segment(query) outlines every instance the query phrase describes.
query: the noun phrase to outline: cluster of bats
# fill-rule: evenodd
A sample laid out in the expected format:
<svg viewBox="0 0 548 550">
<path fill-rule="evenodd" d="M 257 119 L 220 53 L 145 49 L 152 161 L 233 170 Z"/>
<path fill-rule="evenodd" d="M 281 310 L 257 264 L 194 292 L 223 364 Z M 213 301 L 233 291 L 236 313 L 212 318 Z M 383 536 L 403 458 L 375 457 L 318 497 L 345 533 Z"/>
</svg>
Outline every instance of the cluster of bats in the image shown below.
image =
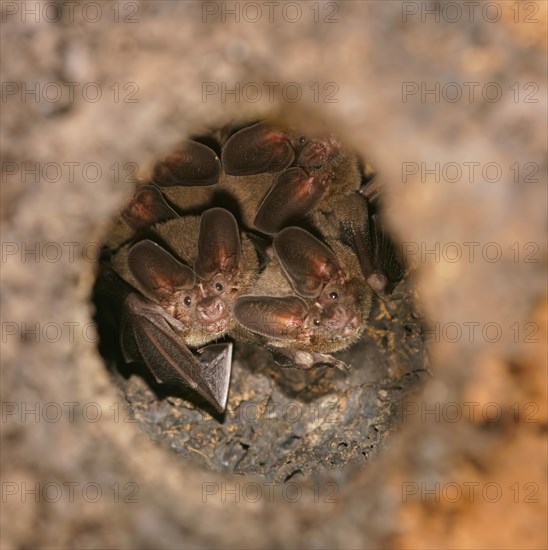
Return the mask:
<svg viewBox="0 0 548 550">
<path fill-rule="evenodd" d="M 375 182 L 366 181 L 361 161 L 333 136 L 308 136 L 293 128 L 280 127 L 263 121 L 245 125 L 225 127 L 186 141 L 156 163 L 146 181 L 137 187 L 131 201 L 116 221 L 107 242 L 108 260 L 102 275 L 102 296 L 117 306 L 116 314 L 122 352 L 126 362 L 143 362 L 159 382 L 188 385 L 221 413 L 226 407 L 232 360 L 232 341 L 249 342 L 270 350 L 280 365 L 305 369 L 325 365 L 345 369 L 347 365 L 330 354 L 355 344 L 365 329 L 374 295 L 387 295 L 404 274 L 393 247 L 381 228 L 375 209 Z"/>
</svg>

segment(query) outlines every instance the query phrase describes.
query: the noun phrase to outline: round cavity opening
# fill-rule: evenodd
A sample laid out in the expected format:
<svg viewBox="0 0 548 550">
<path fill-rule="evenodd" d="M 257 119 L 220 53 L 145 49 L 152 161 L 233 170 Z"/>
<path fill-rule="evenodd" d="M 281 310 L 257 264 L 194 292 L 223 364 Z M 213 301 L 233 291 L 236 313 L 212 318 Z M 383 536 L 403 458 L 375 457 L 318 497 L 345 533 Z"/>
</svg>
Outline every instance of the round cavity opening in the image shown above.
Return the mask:
<svg viewBox="0 0 548 550">
<path fill-rule="evenodd" d="M 101 351 L 127 403 L 126 420 L 135 419 L 149 436 L 189 460 L 197 461 L 215 471 L 259 475 L 276 482 L 369 460 L 377 454 L 387 435 L 396 428 L 401 402 L 420 385 L 428 370 L 423 325 L 415 303 L 413 288 L 394 243 L 383 225 L 383 193 L 373 166 L 330 132 L 312 132 L 271 120 L 239 122 L 188 137 L 156 162 L 138 181 L 131 199 L 113 222 L 104 246 L 101 265 L 94 292 Z"/>
</svg>

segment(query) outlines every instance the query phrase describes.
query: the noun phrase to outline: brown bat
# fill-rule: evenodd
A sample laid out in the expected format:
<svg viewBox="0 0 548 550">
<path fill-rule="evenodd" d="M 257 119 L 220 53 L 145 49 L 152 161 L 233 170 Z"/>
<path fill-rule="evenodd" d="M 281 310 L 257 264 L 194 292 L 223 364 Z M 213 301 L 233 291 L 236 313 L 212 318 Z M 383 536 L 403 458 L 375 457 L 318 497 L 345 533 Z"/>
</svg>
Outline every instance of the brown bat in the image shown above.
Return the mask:
<svg viewBox="0 0 548 550">
<path fill-rule="evenodd" d="M 235 218 L 227 211 L 220 208 L 206 210 L 200 217 L 177 218 L 152 227 L 144 238 L 121 248 L 112 259 L 112 269 L 134 289 L 124 300 L 120 337 L 123 355 L 127 362 L 144 362 L 159 381 L 170 383 L 177 382 L 187 384 L 208 401 L 221 413 L 225 408 L 230 375 L 232 343 L 205 345 L 219 339 L 231 329 L 235 322 L 232 310 L 237 296 L 250 290 L 258 273 L 259 265 L 254 247 L 245 235 L 241 236 Z M 188 348 L 199 348 L 197 358 Z"/>
<path fill-rule="evenodd" d="M 239 297 L 233 312 L 239 324 L 233 331 L 235 339 L 250 341 L 268 349 L 285 358 L 285 364 L 305 369 L 325 365 L 346 369 L 346 365 L 329 354 L 346 348 L 357 341 L 363 332 L 371 306 L 372 292 L 363 277 L 357 257 L 349 247 L 337 241 L 330 242 L 328 246 L 304 229 L 297 227 L 288 227 L 277 233 L 273 241 L 274 258 L 260 276 L 253 289 L 253 294 Z"/>
<path fill-rule="evenodd" d="M 174 158 L 178 162 L 180 156 L 176 154 L 162 159 L 154 169 L 151 181 L 160 187 L 164 195 L 182 212 L 192 212 L 213 205 L 222 205 L 230 209 L 243 227 L 271 234 L 299 220 L 314 209 L 330 203 L 334 197 L 360 189 L 360 171 L 357 157 L 345 150 L 333 136 L 321 137 L 309 137 L 292 129 L 277 128 L 265 122 L 258 122 L 232 133 L 226 129 L 216 132 L 216 146 L 221 150 L 222 172 L 217 185 L 196 187 L 194 183 L 187 184 L 185 179 L 171 177 L 177 170 L 171 167 Z M 210 166 L 205 172 L 213 172 L 213 161 L 209 158 Z M 169 174 L 169 177 L 160 177 L 161 174 Z"/>
<path fill-rule="evenodd" d="M 380 221 L 380 187 L 369 164 L 361 164 L 355 155 L 347 152 L 333 136 L 311 138 L 293 129 L 275 127 L 265 122 L 259 122 L 233 130 L 228 126 L 214 133 L 217 148 L 221 149 L 223 172 L 217 185 L 212 187 L 174 187 L 170 196 L 176 203 L 196 208 L 220 200 L 222 205 L 228 199 L 233 201 L 233 212 L 244 227 L 273 234 L 289 224 L 310 226 L 331 242 L 339 240 L 351 247 L 357 256 L 365 279 L 378 295 L 385 297 L 392 291 L 403 275 L 402 264 Z"/>
<path fill-rule="evenodd" d="M 168 382 L 186 382 L 221 412 L 226 404 L 232 345 L 210 343 L 227 333 L 236 339 L 255 343 L 273 351 L 284 365 L 305 368 L 321 365 L 347 367 L 330 355 L 355 343 L 362 333 L 371 307 L 372 290 L 381 295 L 392 290 L 403 272 L 378 221 L 378 213 L 367 206 L 368 187 L 358 192 L 364 178 L 356 155 L 346 152 L 333 136 L 312 138 L 295 131 L 261 122 L 234 129 L 228 126 L 206 137 L 187 141 L 155 165 L 146 185 L 140 186 L 119 219 L 108 242 L 113 250 L 136 234 L 138 238 L 114 255 L 113 268 L 134 289 L 124 300 L 121 334 L 122 350 L 127 361 L 144 361 L 158 379 Z M 253 235 L 253 243 L 271 260 L 255 284 L 259 265 L 249 237 L 238 232 L 236 218 L 242 227 L 274 236 L 274 240 Z M 196 356 L 188 349 L 203 347 Z M 312 230 L 320 240 L 301 227 L 297 224 Z"/>
<path fill-rule="evenodd" d="M 142 229 L 180 214 L 198 214 L 213 206 L 220 206 L 232 212 L 242 227 L 271 234 L 286 226 L 296 223 L 315 209 L 330 205 L 334 199 L 359 188 L 360 182 L 359 164 L 356 156 L 345 151 L 333 136 L 312 138 L 292 129 L 275 128 L 264 121 L 242 127 L 224 127 L 200 139 L 206 143 L 190 140 L 183 141 L 176 149 L 155 164 L 144 185 L 138 187 L 128 206 L 124 209 L 109 233 L 107 247 L 113 251 Z M 216 151 L 221 154 L 223 170 Z"/>
</svg>

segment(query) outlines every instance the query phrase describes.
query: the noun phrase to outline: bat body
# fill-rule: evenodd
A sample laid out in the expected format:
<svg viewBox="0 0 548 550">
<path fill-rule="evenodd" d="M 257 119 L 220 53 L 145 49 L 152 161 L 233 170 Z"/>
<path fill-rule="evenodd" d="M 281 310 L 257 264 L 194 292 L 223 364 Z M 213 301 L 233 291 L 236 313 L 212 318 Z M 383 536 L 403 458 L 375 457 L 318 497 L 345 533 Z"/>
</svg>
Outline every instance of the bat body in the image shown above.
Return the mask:
<svg viewBox="0 0 548 550">
<path fill-rule="evenodd" d="M 329 204 L 334 197 L 359 189 L 361 179 L 357 157 L 344 149 L 341 143 L 331 136 L 310 138 L 295 130 L 274 128 L 262 121 L 239 130 L 230 136 L 225 132 L 218 145 L 222 152 L 221 172 L 216 185 L 196 187 L 187 185 L 183 179 L 176 181 L 172 178 L 161 179 L 153 176 L 152 181 L 161 188 L 163 194 L 182 212 L 188 213 L 210 206 L 222 205 L 230 210 L 243 228 L 274 234 L 282 228 L 297 222 L 315 208 Z M 175 170 L 157 168 L 170 162 L 168 157 L 159 162 L 154 172 L 172 174 Z"/>
<path fill-rule="evenodd" d="M 279 232 L 274 238 L 274 256 L 255 284 L 253 294 L 242 296 L 237 300 L 234 312 L 238 325 L 234 331 L 235 339 L 250 341 L 286 357 L 293 366 L 306 369 L 320 365 L 327 365 L 345 369 L 345 364 L 328 354 L 347 348 L 357 341 L 363 332 L 370 311 L 372 294 L 361 273 L 359 262 L 351 249 L 337 241 L 330 242 L 328 246 L 300 227 L 289 227 Z"/>
<path fill-rule="evenodd" d="M 374 293 L 384 295 L 401 279 L 402 269 L 365 197 L 378 195 L 373 185 L 361 190 L 364 171 L 356 155 L 343 147 L 333 136 L 307 136 L 295 129 L 259 122 L 237 127 L 224 127 L 206 136 L 182 142 L 173 152 L 158 161 L 114 224 L 106 246 L 112 250 L 111 268 L 125 282 L 119 335 L 125 360 L 144 362 L 160 382 L 188 384 L 220 412 L 225 409 L 230 375 L 232 343 L 214 343 L 226 335 L 270 349 L 280 364 L 305 369 L 325 365 L 346 369 L 346 365 L 330 355 L 355 343 L 364 332 Z M 258 254 L 267 262 L 261 274 Z"/>
<path fill-rule="evenodd" d="M 236 298 L 251 288 L 257 275 L 259 263 L 254 246 L 245 235 L 241 236 L 234 217 L 226 210 L 214 208 L 206 211 L 199 217 L 176 218 L 152 227 L 138 240 L 121 248 L 111 260 L 112 268 L 133 290 L 124 301 L 121 326 L 121 345 L 126 361 L 143 361 L 160 381 L 171 383 L 177 381 L 185 383 L 197 391 L 219 411 L 224 410 L 230 372 L 231 344 L 206 345 L 217 340 L 230 330 L 234 323 L 233 309 Z M 198 360 L 188 348 L 203 348 Z"/>
<path fill-rule="evenodd" d="M 222 164 L 213 149 L 204 144 L 187 139 L 173 152 L 156 163 L 144 186 L 139 187 L 110 232 L 108 246 L 113 250 L 125 242 L 139 229 L 181 215 L 194 215 L 214 206 L 226 208 L 232 213 L 242 228 L 273 235 L 284 227 L 295 224 L 315 209 L 327 207 L 338 197 L 359 189 L 361 178 L 357 156 L 343 149 L 341 143 L 331 136 L 311 138 L 291 129 L 277 129 L 263 122 L 259 122 L 233 132 L 230 128 L 224 128 L 213 133 L 210 137 L 221 152 Z"/>
<path fill-rule="evenodd" d="M 322 209 L 319 208 L 310 213 L 307 219 L 311 227 L 315 228 L 328 242 L 339 242 L 349 247 L 353 252 L 358 260 L 363 278 L 374 292 L 383 299 L 388 299 L 396 286 L 404 276 L 403 264 L 394 244 L 388 236 L 383 227 L 379 211 L 379 199 L 372 201 L 366 199 L 362 191 L 350 193 L 337 197 Z"/>
</svg>

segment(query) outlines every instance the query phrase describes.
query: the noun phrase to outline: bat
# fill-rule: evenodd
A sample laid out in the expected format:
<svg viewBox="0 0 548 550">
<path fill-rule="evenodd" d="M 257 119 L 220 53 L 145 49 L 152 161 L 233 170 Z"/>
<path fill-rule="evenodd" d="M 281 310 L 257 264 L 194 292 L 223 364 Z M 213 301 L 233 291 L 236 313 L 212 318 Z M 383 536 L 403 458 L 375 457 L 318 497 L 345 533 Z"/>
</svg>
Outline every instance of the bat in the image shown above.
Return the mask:
<svg viewBox="0 0 548 550">
<path fill-rule="evenodd" d="M 122 247 L 111 260 L 112 268 L 132 289 L 123 302 L 120 329 L 120 343 L 125 360 L 129 362 L 144 362 L 158 380 L 167 383 L 184 383 L 201 395 L 220 413 L 225 409 L 230 375 L 232 343 L 212 343 L 228 332 L 234 323 L 232 308 L 237 297 L 251 288 L 257 275 L 259 267 L 257 255 L 251 242 L 245 235 L 241 235 L 235 219 L 228 211 L 220 208 L 207 209 L 201 216 L 176 218 L 152 227 L 136 241 Z M 194 355 L 189 348 L 197 349 L 198 356 Z"/>
<path fill-rule="evenodd" d="M 356 253 L 365 279 L 378 296 L 387 298 L 403 276 L 402 263 L 382 224 L 381 209 L 382 188 L 369 163 L 361 163 L 355 154 L 348 152 L 334 136 L 310 137 L 294 129 L 276 127 L 266 122 L 258 122 L 234 130 L 228 126 L 217 132 L 217 148 L 221 150 L 223 173 L 219 181 L 218 192 L 222 198 L 233 197 L 238 207 L 239 221 L 242 226 L 269 234 L 273 234 L 292 223 L 309 226 L 331 241 L 340 240 Z"/>
<path fill-rule="evenodd" d="M 312 211 L 327 207 L 337 198 L 360 189 L 361 182 L 360 163 L 356 155 L 347 151 L 334 136 L 310 137 L 294 129 L 277 127 L 263 121 L 241 127 L 227 126 L 200 137 L 182 142 L 174 151 L 156 162 L 148 179 L 147 191 L 138 188 L 129 206 L 123 212 L 111 237 L 111 248 L 118 246 L 139 229 L 173 217 L 175 213 L 183 215 L 200 213 L 213 206 L 220 206 L 232 212 L 241 227 L 272 235 L 284 227 L 298 223 Z"/>
<path fill-rule="evenodd" d="M 154 173 L 168 173 L 171 177 L 160 179 L 152 177 L 153 183 L 161 186 L 163 194 L 183 213 L 190 213 L 211 206 L 222 205 L 230 210 L 243 228 L 273 234 L 301 219 L 314 209 L 330 203 L 333 197 L 359 189 L 361 177 L 357 155 L 348 152 L 334 136 L 310 137 L 293 129 L 278 128 L 266 122 L 258 122 L 232 132 L 228 127 L 213 133 L 214 147 L 221 151 L 221 173 L 215 186 L 208 181 L 199 187 L 192 179 L 188 185 L 181 170 L 179 179 L 171 176 L 177 172 L 179 156 L 173 155 L 162 159 L 154 169 Z M 213 172 L 213 158 L 215 154 L 212 149 L 209 157 L 203 157 L 210 165 L 204 172 Z"/>
<path fill-rule="evenodd" d="M 326 365 L 346 370 L 346 365 L 329 354 L 345 349 L 358 340 L 363 332 L 371 306 L 372 292 L 363 278 L 358 260 L 351 248 L 335 240 L 331 242 L 329 246 L 301 227 L 288 227 L 277 233 L 273 240 L 274 257 L 259 277 L 251 294 L 240 296 L 235 303 L 234 314 L 238 324 L 233 332 L 235 339 L 252 342 L 266 348 L 287 360 L 286 364 L 304 369 Z"/>
<path fill-rule="evenodd" d="M 232 343 L 212 343 L 227 334 L 237 341 L 250 342 L 271 350 L 279 364 L 306 369 L 322 365 L 346 369 L 347 365 L 330 355 L 355 343 L 364 331 L 374 295 L 387 296 L 404 274 L 400 263 L 382 225 L 378 207 L 379 187 L 370 170 L 333 136 L 309 136 L 293 128 L 279 127 L 263 121 L 237 126 L 228 126 L 184 142 L 154 165 L 145 185 L 139 186 L 111 232 L 108 245 L 118 250 L 112 258 L 112 269 L 130 286 L 122 306 L 121 343 L 125 361 L 144 362 L 159 381 L 188 384 L 219 411 L 225 408 L 229 383 Z M 267 265 L 260 274 L 259 255 Z"/>
<path fill-rule="evenodd" d="M 236 132 L 229 138 L 222 151 L 222 163 L 224 171 L 228 176 L 239 177 L 241 188 L 246 187 L 261 201 L 253 201 L 250 207 L 254 214 L 252 226 L 266 234 L 273 234 L 303 217 L 315 208 L 328 203 L 332 197 L 359 189 L 360 177 L 357 157 L 347 152 L 339 141 L 332 136 L 310 137 L 291 129 L 274 128 L 263 121 Z M 262 185 L 254 186 L 254 182 L 240 177 L 272 172 L 278 172 L 274 178 L 270 177 Z"/>
</svg>

